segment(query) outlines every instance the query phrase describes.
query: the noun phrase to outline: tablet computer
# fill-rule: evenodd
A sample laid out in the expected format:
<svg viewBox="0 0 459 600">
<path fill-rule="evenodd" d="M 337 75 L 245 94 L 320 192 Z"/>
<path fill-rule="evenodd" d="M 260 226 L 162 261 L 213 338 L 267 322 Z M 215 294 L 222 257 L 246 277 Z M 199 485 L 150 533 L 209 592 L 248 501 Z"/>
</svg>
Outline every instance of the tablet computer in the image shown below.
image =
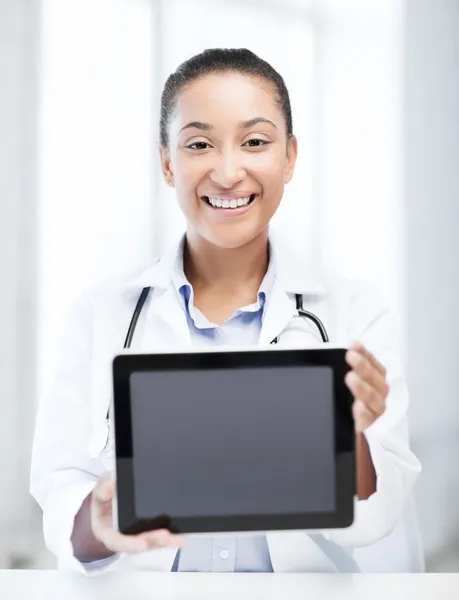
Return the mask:
<svg viewBox="0 0 459 600">
<path fill-rule="evenodd" d="M 278 530 L 342 528 L 353 524 L 355 486 L 355 438 L 351 394 L 343 380 L 349 368 L 345 360 L 345 348 L 327 348 L 320 349 L 289 349 L 152 354 L 122 354 L 115 357 L 113 363 L 114 396 L 113 401 L 117 491 L 114 512 L 119 531 L 129 534 L 160 528 L 182 533 L 235 532 Z"/>
</svg>

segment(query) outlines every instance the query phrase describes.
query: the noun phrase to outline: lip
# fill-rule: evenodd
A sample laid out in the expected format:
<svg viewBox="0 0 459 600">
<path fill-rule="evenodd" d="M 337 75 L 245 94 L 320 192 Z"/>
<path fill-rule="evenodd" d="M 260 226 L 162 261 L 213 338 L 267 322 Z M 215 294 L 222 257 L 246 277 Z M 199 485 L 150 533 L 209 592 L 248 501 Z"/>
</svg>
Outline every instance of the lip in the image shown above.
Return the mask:
<svg viewBox="0 0 459 600">
<path fill-rule="evenodd" d="M 201 198 L 201 200 L 209 210 L 210 210 L 215 214 L 227 218 L 243 215 L 251 209 L 253 205 L 257 202 L 258 198 L 258 194 L 256 194 L 254 200 L 250 204 L 232 209 L 228 208 L 224 209 L 216 207 L 214 207 L 207 202 Z M 224 199 L 230 199 L 222 196 L 218 196 L 219 198 Z M 234 195 L 231 199 L 237 199 Z M 247 197 L 247 195 L 243 196 L 238 197 Z"/>
</svg>

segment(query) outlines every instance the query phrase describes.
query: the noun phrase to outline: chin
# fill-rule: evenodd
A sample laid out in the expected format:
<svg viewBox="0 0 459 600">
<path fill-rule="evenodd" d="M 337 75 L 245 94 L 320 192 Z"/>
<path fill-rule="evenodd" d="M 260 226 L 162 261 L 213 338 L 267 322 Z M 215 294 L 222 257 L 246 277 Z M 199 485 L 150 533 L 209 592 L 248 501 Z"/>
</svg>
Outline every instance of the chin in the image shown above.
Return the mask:
<svg viewBox="0 0 459 600">
<path fill-rule="evenodd" d="M 261 232 L 258 228 L 251 231 L 237 232 L 208 232 L 208 235 L 203 236 L 212 244 L 223 249 L 233 249 L 240 248 L 250 243 L 260 235 Z"/>
</svg>

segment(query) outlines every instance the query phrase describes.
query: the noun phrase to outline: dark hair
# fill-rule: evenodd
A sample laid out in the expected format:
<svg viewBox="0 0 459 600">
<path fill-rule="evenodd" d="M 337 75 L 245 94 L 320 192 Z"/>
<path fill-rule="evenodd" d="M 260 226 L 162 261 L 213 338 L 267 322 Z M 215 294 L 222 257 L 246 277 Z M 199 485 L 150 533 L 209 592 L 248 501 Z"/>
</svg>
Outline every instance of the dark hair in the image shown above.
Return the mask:
<svg viewBox="0 0 459 600">
<path fill-rule="evenodd" d="M 179 94 L 185 86 L 205 75 L 219 73 L 236 73 L 261 78 L 275 87 L 277 102 L 285 117 L 287 133 L 291 137 L 293 128 L 289 94 L 283 79 L 279 73 L 268 63 L 246 48 L 236 49 L 229 49 L 217 48 L 215 49 L 208 49 L 182 63 L 175 72 L 170 75 L 166 82 L 161 99 L 160 136 L 160 142 L 163 147 L 168 148 L 168 127 L 174 111 L 177 98 Z"/>
</svg>

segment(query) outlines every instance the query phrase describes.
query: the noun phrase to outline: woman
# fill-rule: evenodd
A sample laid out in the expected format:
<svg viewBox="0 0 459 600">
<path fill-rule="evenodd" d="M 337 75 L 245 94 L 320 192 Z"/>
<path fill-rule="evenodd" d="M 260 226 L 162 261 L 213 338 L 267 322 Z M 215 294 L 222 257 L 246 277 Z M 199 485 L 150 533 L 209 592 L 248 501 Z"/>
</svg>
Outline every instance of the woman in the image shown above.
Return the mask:
<svg viewBox="0 0 459 600">
<path fill-rule="evenodd" d="M 288 93 L 281 76 L 268 64 L 249 51 L 215 49 L 191 58 L 169 77 L 162 95 L 160 157 L 165 181 L 174 189 L 187 222 L 186 235 L 173 251 L 134 278 L 86 294 L 70 318 L 54 388 L 39 410 L 33 456 L 31 491 L 44 510 L 44 531 L 47 544 L 61 564 L 90 573 L 142 565 L 157 570 L 305 571 L 326 570 L 327 554 L 317 555 L 317 540 L 303 532 L 277 533 L 273 536 L 255 535 L 217 553 L 221 540 L 217 537 L 184 540 L 164 530 L 126 537 L 113 529 L 111 507 L 114 485 L 108 474 L 113 468 L 112 440 L 106 445 L 105 416 L 110 398 L 110 360 L 119 350 L 140 291 L 146 284 L 154 288 L 132 347 L 146 352 L 181 345 L 188 348 L 230 345 L 267 345 L 277 336 L 280 344 L 310 345 L 320 339 L 310 322 L 298 318 L 293 294 L 302 293 L 304 303 L 324 321 L 332 342 L 349 347 L 346 357 L 351 369 L 345 381 L 355 398 L 353 409 L 356 427 L 357 469 L 356 523 L 348 529 L 324 532 L 321 540 L 342 549 L 342 556 L 352 557 L 353 547 L 374 544 L 392 530 L 421 468 L 408 447 L 405 422 L 408 401 L 391 315 L 377 293 L 367 285 L 329 274 L 313 275 L 311 268 L 287 252 L 268 232 L 270 221 L 281 201 L 285 185 L 292 178 L 297 155 Z"/>
</svg>

